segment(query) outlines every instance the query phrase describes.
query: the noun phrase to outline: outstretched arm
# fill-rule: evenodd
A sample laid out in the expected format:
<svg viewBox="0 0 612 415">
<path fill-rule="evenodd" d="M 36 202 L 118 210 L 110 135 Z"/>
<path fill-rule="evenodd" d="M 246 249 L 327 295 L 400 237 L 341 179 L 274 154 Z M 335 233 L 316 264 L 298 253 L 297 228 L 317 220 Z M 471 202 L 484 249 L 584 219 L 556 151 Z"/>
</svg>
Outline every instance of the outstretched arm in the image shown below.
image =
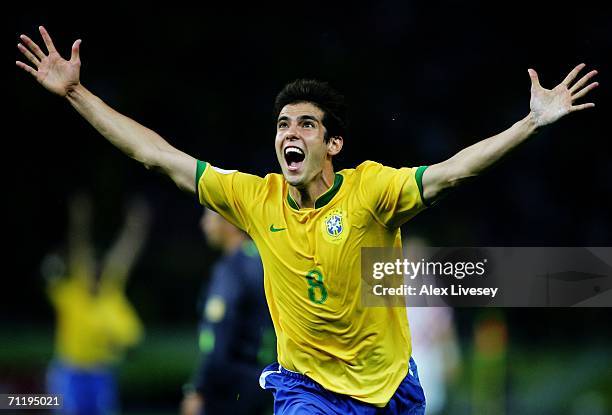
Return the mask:
<svg viewBox="0 0 612 415">
<path fill-rule="evenodd" d="M 150 211 L 148 206 L 144 200 L 137 199 L 131 202 L 124 225 L 119 236 L 105 258 L 102 269 L 102 280 L 106 280 L 112 278 L 123 284 L 129 275 L 131 269 L 138 258 L 144 246 L 148 234 L 150 221 Z"/>
<path fill-rule="evenodd" d="M 159 170 L 170 177 L 180 189 L 195 193 L 195 181 L 196 159 L 178 150 L 153 131 L 114 110 L 80 84 L 80 39 L 74 42 L 70 60 L 63 59 L 56 50 L 50 36 L 42 25 L 39 29 L 49 54 L 44 53 L 38 45 L 25 35 L 19 36 L 26 46 L 18 43 L 18 48 L 34 67 L 17 60 L 16 65 L 29 73 L 46 89 L 60 96 L 65 97 L 76 110 L 99 132 L 109 141 L 128 156 L 144 164 L 146 168 Z"/>
<path fill-rule="evenodd" d="M 552 90 L 545 89 L 540 85 L 537 74 L 533 69 L 528 69 L 532 84 L 531 88 L 530 113 L 511 127 L 497 135 L 490 137 L 464 149 L 446 161 L 432 165 L 424 172 L 422 180 L 424 198 L 429 203 L 435 202 L 448 191 L 470 179 L 476 177 L 501 159 L 519 145 L 530 137 L 542 127 L 553 123 L 569 113 L 593 107 L 593 103 L 574 105 L 574 101 L 586 95 L 589 91 L 599 85 L 596 81 L 585 86 L 591 78 L 598 73 L 594 70 L 589 72 L 572 85 L 578 74 L 586 65 L 580 64 L 570 72 L 564 80 Z"/>
<path fill-rule="evenodd" d="M 77 194 L 71 198 L 69 203 L 68 246 L 68 272 L 71 278 L 81 278 L 87 281 L 94 278 L 95 268 L 94 250 L 92 246 L 90 229 L 92 212 L 91 200 L 89 196 L 85 194 Z"/>
</svg>

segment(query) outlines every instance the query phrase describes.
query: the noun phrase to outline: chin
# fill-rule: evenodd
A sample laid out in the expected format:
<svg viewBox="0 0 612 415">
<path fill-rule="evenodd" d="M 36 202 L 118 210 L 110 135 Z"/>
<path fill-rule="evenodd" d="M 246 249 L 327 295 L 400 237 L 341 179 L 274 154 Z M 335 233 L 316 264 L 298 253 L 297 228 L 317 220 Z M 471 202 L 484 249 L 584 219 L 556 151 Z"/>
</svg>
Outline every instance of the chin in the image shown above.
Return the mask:
<svg viewBox="0 0 612 415">
<path fill-rule="evenodd" d="M 285 180 L 286 180 L 288 184 L 294 187 L 300 187 L 303 181 L 299 178 L 293 177 L 289 177 L 285 176 Z"/>
<path fill-rule="evenodd" d="M 284 173 L 284 177 L 288 184 L 294 187 L 301 187 L 304 183 L 304 175 L 302 174 L 298 175 L 300 176 L 290 174 Z"/>
</svg>

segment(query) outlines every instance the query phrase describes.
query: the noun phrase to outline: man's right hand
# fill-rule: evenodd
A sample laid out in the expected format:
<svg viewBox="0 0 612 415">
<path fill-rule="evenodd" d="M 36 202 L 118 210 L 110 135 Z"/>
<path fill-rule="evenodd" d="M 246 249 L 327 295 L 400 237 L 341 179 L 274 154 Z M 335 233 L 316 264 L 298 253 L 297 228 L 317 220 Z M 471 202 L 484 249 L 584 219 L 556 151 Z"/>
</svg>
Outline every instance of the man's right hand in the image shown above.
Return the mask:
<svg viewBox="0 0 612 415">
<path fill-rule="evenodd" d="M 27 36 L 22 34 L 20 38 L 26 45 L 18 44 L 18 48 L 36 69 L 20 61 L 16 61 L 16 65 L 24 70 L 34 76 L 39 83 L 48 90 L 60 96 L 65 96 L 74 88 L 79 85 L 81 61 L 80 63 L 79 51 L 81 40 L 76 40 L 72 47 L 71 57 L 69 61 L 62 58 L 55 48 L 50 36 L 43 26 L 39 26 L 41 35 L 48 51 L 48 56 L 43 52 L 40 47 Z"/>
</svg>

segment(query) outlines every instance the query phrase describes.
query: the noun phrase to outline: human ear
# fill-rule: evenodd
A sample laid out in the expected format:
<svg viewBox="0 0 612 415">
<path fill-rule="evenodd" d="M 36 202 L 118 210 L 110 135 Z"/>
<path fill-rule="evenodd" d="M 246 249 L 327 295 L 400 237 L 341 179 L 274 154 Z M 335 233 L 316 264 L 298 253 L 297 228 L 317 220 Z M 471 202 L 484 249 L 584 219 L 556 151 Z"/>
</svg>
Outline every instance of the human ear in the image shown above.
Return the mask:
<svg viewBox="0 0 612 415">
<path fill-rule="evenodd" d="M 331 138 L 330 136 L 327 146 L 327 151 L 328 155 L 333 156 L 337 155 L 341 150 L 343 146 L 343 137 L 339 136 L 332 136 Z"/>
</svg>

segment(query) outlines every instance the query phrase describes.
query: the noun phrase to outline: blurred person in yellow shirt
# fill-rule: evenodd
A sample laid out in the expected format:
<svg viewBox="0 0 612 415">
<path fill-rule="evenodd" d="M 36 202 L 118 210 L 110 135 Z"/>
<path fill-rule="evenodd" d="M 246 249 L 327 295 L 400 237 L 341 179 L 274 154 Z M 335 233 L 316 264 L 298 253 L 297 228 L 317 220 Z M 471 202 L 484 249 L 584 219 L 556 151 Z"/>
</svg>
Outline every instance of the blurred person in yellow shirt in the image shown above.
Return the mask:
<svg viewBox="0 0 612 415">
<path fill-rule="evenodd" d="M 125 295 L 125 287 L 128 276 L 143 247 L 149 228 L 149 209 L 143 201 L 133 202 L 128 211 L 126 221 L 117 239 L 102 261 L 96 260 L 90 238 L 91 202 L 87 196 L 80 195 L 73 198 L 70 203 L 67 266 L 63 266 L 63 260 L 56 256 L 48 256 L 43 262 L 42 271 L 47 281 L 47 291 L 56 314 L 55 358 L 50 366 L 47 380 L 49 393 L 63 394 L 63 412 L 69 414 L 112 414 L 118 412 L 118 395 L 114 367 L 121 359 L 126 348 L 139 342 L 143 334 L 142 324 Z"/>
</svg>

